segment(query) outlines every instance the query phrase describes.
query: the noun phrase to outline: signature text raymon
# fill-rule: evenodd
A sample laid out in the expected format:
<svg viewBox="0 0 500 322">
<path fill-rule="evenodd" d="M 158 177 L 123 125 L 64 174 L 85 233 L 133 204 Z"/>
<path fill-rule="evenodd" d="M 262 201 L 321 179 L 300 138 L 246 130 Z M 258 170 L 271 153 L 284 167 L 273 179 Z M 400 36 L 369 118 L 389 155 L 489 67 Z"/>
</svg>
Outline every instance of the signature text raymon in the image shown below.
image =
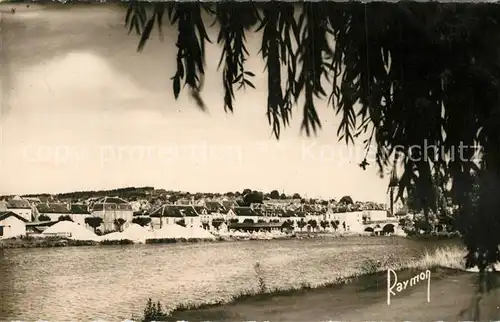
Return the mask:
<svg viewBox="0 0 500 322">
<path fill-rule="evenodd" d="M 393 269 L 388 269 L 387 274 L 387 304 L 390 305 L 391 301 L 391 296 L 395 296 L 397 292 L 398 294 L 410 287 L 412 287 L 421 282 L 427 281 L 427 302 L 430 302 L 430 285 L 431 271 L 427 270 L 416 275 L 408 280 L 398 281 L 397 273 Z"/>
</svg>

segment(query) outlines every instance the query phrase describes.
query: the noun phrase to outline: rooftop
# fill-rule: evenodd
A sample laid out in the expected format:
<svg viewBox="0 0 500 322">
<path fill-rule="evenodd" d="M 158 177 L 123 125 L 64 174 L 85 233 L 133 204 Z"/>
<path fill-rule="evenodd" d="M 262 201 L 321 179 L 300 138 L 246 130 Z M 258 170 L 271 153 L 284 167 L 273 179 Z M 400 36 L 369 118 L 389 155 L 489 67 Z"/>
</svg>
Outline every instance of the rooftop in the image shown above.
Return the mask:
<svg viewBox="0 0 500 322">
<path fill-rule="evenodd" d="M 36 206 L 37 209 L 39 213 L 62 213 L 67 214 L 65 213 L 70 213 L 70 210 L 68 209 L 68 205 L 60 203 L 41 203 Z"/>
<path fill-rule="evenodd" d="M 257 212 L 253 209 L 250 207 L 234 207 L 233 211 L 234 211 L 237 216 L 258 216 Z"/>
<path fill-rule="evenodd" d="M 9 200 L 8 201 L 8 207 L 11 208 L 31 208 L 30 202 L 18 196 L 17 196 Z"/>
<path fill-rule="evenodd" d="M 197 217 L 198 213 L 197 212 L 193 206 L 177 205 L 163 205 L 152 212 L 150 216 L 153 217 Z"/>
<path fill-rule="evenodd" d="M 0 221 L 2 221 L 10 217 L 15 217 L 20 220 L 26 223 L 29 221 L 13 212 L 9 211 L 3 211 L 1 212 L 0 213 Z"/>
</svg>

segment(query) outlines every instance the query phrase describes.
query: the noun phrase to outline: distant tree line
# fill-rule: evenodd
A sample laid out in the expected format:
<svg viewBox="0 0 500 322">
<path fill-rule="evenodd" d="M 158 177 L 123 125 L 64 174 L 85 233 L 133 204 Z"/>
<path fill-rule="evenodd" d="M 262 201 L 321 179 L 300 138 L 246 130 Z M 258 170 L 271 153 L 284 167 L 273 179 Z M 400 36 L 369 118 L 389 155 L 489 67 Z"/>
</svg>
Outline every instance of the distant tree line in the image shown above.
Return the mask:
<svg viewBox="0 0 500 322">
<path fill-rule="evenodd" d="M 53 195 L 55 198 L 60 200 L 69 199 L 76 202 L 93 198 L 99 198 L 107 196 L 115 196 L 130 201 L 135 201 L 144 199 L 154 205 L 159 205 L 166 202 L 173 203 L 183 199 L 192 200 L 190 199 L 198 200 L 206 198 L 211 198 L 228 197 L 236 200 L 239 206 L 249 206 L 252 204 L 261 204 L 266 200 L 286 200 L 290 199 L 299 200 L 303 204 L 320 204 L 325 206 L 331 203 L 336 203 L 335 199 L 323 200 L 312 198 L 305 199 L 298 193 L 293 193 L 289 194 L 281 193 L 276 189 L 269 192 L 268 193 L 247 188 L 240 191 L 221 193 L 204 193 L 200 192 L 194 193 L 161 189 L 157 190 L 153 187 L 130 187 L 107 190 L 78 191 Z M 350 196 L 343 196 L 338 203 L 346 206 L 355 204 Z M 50 197 L 50 194 L 45 193 L 41 194 L 37 194 L 23 195 L 26 197 Z"/>
</svg>

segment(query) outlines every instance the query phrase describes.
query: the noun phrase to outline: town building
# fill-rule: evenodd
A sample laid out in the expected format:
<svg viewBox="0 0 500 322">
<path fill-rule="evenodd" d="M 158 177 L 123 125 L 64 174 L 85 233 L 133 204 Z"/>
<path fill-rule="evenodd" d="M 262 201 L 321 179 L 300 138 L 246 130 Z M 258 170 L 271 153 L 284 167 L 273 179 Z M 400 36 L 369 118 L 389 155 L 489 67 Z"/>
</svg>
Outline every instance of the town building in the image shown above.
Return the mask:
<svg viewBox="0 0 500 322">
<path fill-rule="evenodd" d="M 41 203 L 36 206 L 36 211 L 37 215 L 36 218 L 38 222 L 43 221 L 58 221 L 62 217 L 69 217 L 73 222 L 86 227 L 85 218 L 92 216 L 86 205 L 80 204 L 49 203 Z"/>
<path fill-rule="evenodd" d="M 29 221 L 33 221 L 33 208 L 29 201 L 19 196 L 16 196 L 7 201 L 7 210 L 13 212 Z"/>
<path fill-rule="evenodd" d="M 236 230 L 250 233 L 254 232 L 265 231 L 269 232 L 274 231 L 282 231 L 286 230 L 286 229 L 283 224 L 284 223 L 271 223 L 265 222 L 267 223 L 233 223 L 229 224 L 229 230 Z"/>
<path fill-rule="evenodd" d="M 364 231 L 363 218 L 363 211 L 352 211 L 350 212 L 334 213 L 331 217 L 334 221 L 338 222 L 338 230 L 345 231 L 362 232 Z"/>
<path fill-rule="evenodd" d="M 26 225 L 26 234 L 29 235 L 37 235 L 41 234 L 44 230 L 53 225 L 57 223 L 59 221 L 54 221 L 48 220 L 50 221 L 42 221 L 28 222 L 24 225 Z"/>
<path fill-rule="evenodd" d="M 94 202 L 90 210 L 92 216 L 99 217 L 103 219 L 102 228 L 104 232 L 115 231 L 119 228 L 123 229 L 128 227 L 131 223 L 133 216 L 134 212 L 131 206 L 127 201 L 117 197 L 104 197 Z M 124 222 L 123 227 L 117 227 L 117 223 L 121 218 Z"/>
<path fill-rule="evenodd" d="M 268 218 L 264 216 L 262 212 L 258 209 L 254 209 L 251 207 L 234 207 L 228 211 L 227 216 L 228 218 L 237 219 L 239 223 L 251 223 L 264 222 L 268 222 Z"/>
<path fill-rule="evenodd" d="M 211 200 L 213 201 L 205 201 L 205 207 L 207 211 L 207 218 L 209 222 L 210 222 L 214 220 L 219 220 L 226 221 L 230 219 L 227 216 L 228 211 L 221 202 Z"/>
<path fill-rule="evenodd" d="M 10 238 L 22 236 L 26 236 L 26 224 L 28 221 L 27 219 L 11 211 L 0 212 L 0 238 Z"/>
<path fill-rule="evenodd" d="M 164 225 L 169 225 L 178 224 L 182 226 L 189 227 L 202 227 L 202 223 L 201 218 L 193 206 L 185 205 L 175 205 L 167 204 L 169 205 L 164 205 L 151 212 L 150 216 L 152 220 L 151 223 L 154 229 L 160 228 Z"/>
</svg>

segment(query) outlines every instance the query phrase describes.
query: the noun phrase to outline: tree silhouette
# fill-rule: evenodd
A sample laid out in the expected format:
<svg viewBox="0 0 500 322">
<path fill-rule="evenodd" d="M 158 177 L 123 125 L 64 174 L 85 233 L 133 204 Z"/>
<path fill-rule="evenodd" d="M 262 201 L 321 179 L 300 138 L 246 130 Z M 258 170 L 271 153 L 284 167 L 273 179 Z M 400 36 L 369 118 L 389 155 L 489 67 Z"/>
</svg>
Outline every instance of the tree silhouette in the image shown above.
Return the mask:
<svg viewBox="0 0 500 322">
<path fill-rule="evenodd" d="M 293 228 L 293 226 L 294 226 L 292 221 L 289 219 L 285 221 L 284 220 L 282 227 L 283 228 Z"/>
<path fill-rule="evenodd" d="M 94 229 L 94 232 L 96 232 L 96 230 L 103 222 L 103 218 L 99 217 L 88 217 L 84 219 L 85 223 Z"/>
<path fill-rule="evenodd" d="M 43 215 L 38 216 L 38 221 L 42 222 L 43 221 L 51 221 L 51 218 L 49 216 L 45 215 L 41 214 Z"/>
<path fill-rule="evenodd" d="M 58 221 L 69 221 L 73 222 L 72 218 L 68 215 L 61 215 L 60 217 L 59 215 Z"/>
<path fill-rule="evenodd" d="M 245 196 L 244 194 L 243 202 L 245 206 L 248 206 L 252 204 L 253 203 L 263 203 L 263 195 L 261 192 L 253 191 L 249 193 L 248 192 Z"/>
<path fill-rule="evenodd" d="M 307 224 L 302 218 L 301 220 L 297 222 L 297 226 L 298 226 L 301 232 L 302 232 L 302 230 Z"/>
<path fill-rule="evenodd" d="M 142 35 L 137 50 L 143 49 L 155 24 L 163 26 L 165 14 L 178 29 L 177 48 L 177 73 L 172 77 L 174 94 L 178 98 L 182 82 L 186 84 L 199 107 L 206 108 L 201 96 L 205 59 L 205 43 L 209 40 L 202 17 L 202 11 L 214 18 L 220 29 L 217 41 L 223 48 L 221 60 L 225 111 L 232 111 L 235 87 L 254 87 L 251 81 L 254 74 L 245 68 L 248 53 L 245 47 L 245 33 L 254 26 L 262 33 L 261 55 L 266 62 L 268 78 L 267 116 L 275 136 L 279 139 L 282 128 L 290 125 L 292 107 L 303 96 L 302 128 L 308 136 L 315 133 L 322 126 L 315 107 L 315 100 L 329 98 L 329 103 L 340 117 L 338 138 L 351 145 L 357 136 L 368 135 L 365 145 L 368 154 L 373 145 L 376 152 L 372 160 L 364 159 L 359 165 L 364 169 L 372 163 L 376 164 L 381 174 L 388 168 L 401 167 L 403 171 L 398 181 L 398 199 L 409 189 L 413 186 L 426 214 L 436 203 L 436 190 L 432 185 L 433 174 L 441 173 L 444 178 L 441 189 L 450 191 L 453 201 L 458 207 L 457 216 L 461 218 L 461 232 L 468 250 L 467 267 L 478 265 L 481 271 L 499 259 L 500 229 L 500 148 L 500 115 L 497 111 L 500 104 L 500 69 L 498 60 L 500 48 L 497 44 L 500 37 L 500 10 L 495 4 L 435 3 L 346 3 L 324 2 L 294 4 L 290 3 L 201 3 L 143 3 L 131 2 L 126 17 L 126 26 Z M 474 174 L 480 181 L 479 204 L 473 205 L 470 200 Z M 438 152 L 423 153 L 428 146 L 435 147 Z M 480 159 L 475 158 L 478 149 L 469 147 L 481 147 Z M 460 157 L 450 155 L 459 151 Z"/>
<path fill-rule="evenodd" d="M 339 203 L 346 205 L 350 205 L 354 204 L 354 203 L 351 197 L 349 196 L 344 196 L 340 199 Z"/>
<path fill-rule="evenodd" d="M 320 226 L 324 229 L 322 230 L 326 230 L 326 228 L 330 226 L 328 221 L 324 220 L 320 222 Z"/>
<path fill-rule="evenodd" d="M 143 227 L 147 225 L 151 222 L 151 218 L 149 217 L 135 217 L 134 219 L 133 217 L 132 223 L 138 224 L 139 225 Z"/>
<path fill-rule="evenodd" d="M 118 218 L 114 220 L 113 223 L 116 228 L 117 231 L 122 231 L 123 226 L 126 222 L 126 220 L 122 218 Z"/>
<path fill-rule="evenodd" d="M 212 221 L 212 226 L 217 230 L 219 230 L 223 222 L 224 221 L 219 220 L 216 220 Z"/>
<path fill-rule="evenodd" d="M 309 220 L 308 222 L 309 226 L 313 229 L 314 232 L 317 227 L 317 225 L 318 225 L 316 220 Z"/>
<path fill-rule="evenodd" d="M 278 199 L 280 198 L 280 194 L 277 190 L 273 190 L 272 192 L 271 190 L 269 197 L 273 199 Z"/>
</svg>

